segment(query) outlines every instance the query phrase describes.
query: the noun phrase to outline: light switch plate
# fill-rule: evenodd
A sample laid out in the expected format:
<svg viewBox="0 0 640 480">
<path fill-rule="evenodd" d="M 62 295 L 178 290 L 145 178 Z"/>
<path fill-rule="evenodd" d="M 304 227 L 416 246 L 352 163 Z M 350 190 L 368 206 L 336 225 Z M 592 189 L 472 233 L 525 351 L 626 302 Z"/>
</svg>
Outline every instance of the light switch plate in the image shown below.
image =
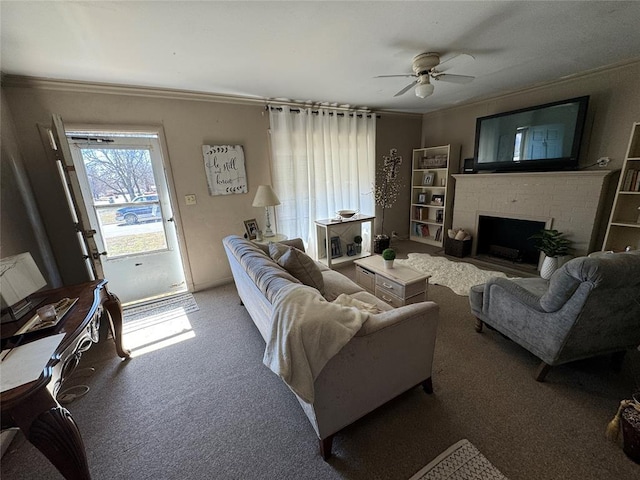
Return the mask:
<svg viewBox="0 0 640 480">
<path fill-rule="evenodd" d="M 186 205 L 194 205 L 197 203 L 195 194 L 188 194 L 186 195 L 185 196 L 185 201 Z"/>
</svg>

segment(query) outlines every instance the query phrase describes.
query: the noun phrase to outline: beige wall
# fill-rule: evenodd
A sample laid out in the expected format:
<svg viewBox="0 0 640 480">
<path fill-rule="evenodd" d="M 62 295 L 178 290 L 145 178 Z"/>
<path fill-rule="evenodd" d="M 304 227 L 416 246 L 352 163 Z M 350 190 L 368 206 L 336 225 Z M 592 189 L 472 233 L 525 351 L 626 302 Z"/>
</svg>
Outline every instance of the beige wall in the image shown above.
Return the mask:
<svg viewBox="0 0 640 480">
<path fill-rule="evenodd" d="M 606 169 L 619 170 L 622 166 L 633 122 L 640 121 L 640 62 L 635 62 L 538 87 L 466 105 L 423 115 L 422 140 L 423 147 L 451 143 L 462 145 L 461 159 L 473 157 L 476 118 L 502 112 L 585 95 L 590 95 L 590 101 L 585 136 L 580 157 L 580 165 L 584 167 L 592 164 L 602 157 L 611 157 L 611 162 Z M 598 233 L 599 238 L 603 238 L 611 203 L 613 199 L 611 192 L 616 175 L 612 175 L 609 190 L 605 195 L 605 206 Z M 456 226 L 456 219 L 454 214 L 452 225 Z"/>
<path fill-rule="evenodd" d="M 422 120 L 420 115 L 402 115 L 383 113 L 377 121 L 376 154 L 376 161 L 377 169 L 380 169 L 383 161 L 382 157 L 389 154 L 391 148 L 398 148 L 398 154 L 403 158 L 399 179 L 401 187 L 401 192 L 396 203 L 385 212 L 384 233 L 390 236 L 394 230 L 402 238 L 407 238 L 409 233 L 411 169 L 412 150 L 419 147 Z M 380 233 L 381 207 L 376 206 L 376 233 Z"/>
<path fill-rule="evenodd" d="M 52 113 L 60 114 L 65 124 L 122 125 L 161 125 L 166 138 L 174 206 L 181 229 L 187 276 L 193 289 L 198 290 L 230 281 L 231 275 L 221 242 L 228 234 L 244 234 L 243 220 L 251 218 L 263 219 L 265 211 L 251 206 L 258 184 L 271 183 L 267 132 L 268 118 L 263 105 L 254 102 L 228 103 L 211 96 L 143 89 L 105 87 L 61 82 L 51 82 L 9 78 L 2 87 L 13 115 L 18 141 L 32 185 L 65 283 L 77 281 L 83 270 L 62 196 L 57 183 L 51 181 L 55 174 L 54 165 L 48 160 L 36 124 L 49 125 Z M 249 193 L 244 194 L 211 197 L 208 193 L 201 148 L 202 144 L 239 144 L 244 146 Z M 411 150 L 419 140 L 422 120 L 420 116 L 384 115 L 378 121 L 378 148 L 387 154 L 390 147 L 398 148 L 408 167 Z M 390 228 L 405 231 L 408 223 L 408 195 L 405 206 L 401 201 L 393 208 L 399 210 L 405 219 L 388 224 Z M 185 194 L 197 194 L 197 205 L 185 206 Z M 380 162 L 382 154 L 378 152 L 375 159 Z"/>
<path fill-rule="evenodd" d="M 47 280 L 50 286 L 57 286 L 59 279 L 56 267 L 46 240 L 39 239 L 37 233 L 42 226 L 26 175 L 10 110 L 3 91 L 1 98 L 1 121 L 0 126 L 2 134 L 0 164 L 0 203 L 2 210 L 0 217 L 0 259 L 25 252 L 30 252 L 40 270 Z"/>
</svg>

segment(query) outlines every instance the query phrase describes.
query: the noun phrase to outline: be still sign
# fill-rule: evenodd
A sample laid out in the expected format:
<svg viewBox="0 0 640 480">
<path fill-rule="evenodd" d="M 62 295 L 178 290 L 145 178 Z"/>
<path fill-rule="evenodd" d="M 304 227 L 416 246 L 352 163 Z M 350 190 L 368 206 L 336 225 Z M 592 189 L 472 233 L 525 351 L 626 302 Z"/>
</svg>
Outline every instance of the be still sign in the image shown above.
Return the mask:
<svg viewBox="0 0 640 480">
<path fill-rule="evenodd" d="M 248 192 L 243 147 L 239 145 L 224 145 L 218 146 L 202 145 L 204 162 L 208 185 L 210 195 L 224 195 Z"/>
</svg>

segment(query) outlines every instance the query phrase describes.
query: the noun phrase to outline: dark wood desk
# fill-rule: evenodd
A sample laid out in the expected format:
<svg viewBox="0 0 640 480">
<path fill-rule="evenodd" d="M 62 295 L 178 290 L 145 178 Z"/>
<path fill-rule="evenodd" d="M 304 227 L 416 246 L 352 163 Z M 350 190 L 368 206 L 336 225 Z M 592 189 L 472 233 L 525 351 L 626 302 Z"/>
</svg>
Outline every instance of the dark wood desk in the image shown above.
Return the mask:
<svg viewBox="0 0 640 480">
<path fill-rule="evenodd" d="M 55 400 L 62 385 L 78 364 L 81 354 L 99 339 L 100 320 L 108 321 L 118 356 L 128 358 L 130 353 L 122 346 L 122 311 L 119 299 L 106 289 L 107 280 L 97 280 L 83 284 L 35 293 L 29 298 L 35 303 L 54 303 L 65 297 L 80 299 L 56 326 L 54 332 L 44 332 L 26 337 L 24 341 L 31 341 L 51 334 L 65 333 L 63 340 L 48 363 L 39 379 L 4 392 L 0 394 L 0 400 L 2 427 L 19 427 L 31 443 L 42 452 L 66 479 L 91 479 L 83 442 L 78 428 L 70 413 Z M 32 315 L 18 322 L 2 325 L 1 335 L 4 340 L 20 329 Z"/>
</svg>

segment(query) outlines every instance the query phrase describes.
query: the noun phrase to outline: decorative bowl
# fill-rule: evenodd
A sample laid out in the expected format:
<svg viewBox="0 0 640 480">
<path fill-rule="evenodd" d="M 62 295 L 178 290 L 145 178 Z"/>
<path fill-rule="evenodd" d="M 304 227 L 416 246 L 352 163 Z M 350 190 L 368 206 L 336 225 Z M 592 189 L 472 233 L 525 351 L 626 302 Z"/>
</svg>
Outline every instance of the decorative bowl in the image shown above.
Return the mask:
<svg viewBox="0 0 640 480">
<path fill-rule="evenodd" d="M 356 215 L 357 211 L 355 210 L 339 210 L 336 212 L 340 217 L 345 218 L 350 218 Z"/>
</svg>

